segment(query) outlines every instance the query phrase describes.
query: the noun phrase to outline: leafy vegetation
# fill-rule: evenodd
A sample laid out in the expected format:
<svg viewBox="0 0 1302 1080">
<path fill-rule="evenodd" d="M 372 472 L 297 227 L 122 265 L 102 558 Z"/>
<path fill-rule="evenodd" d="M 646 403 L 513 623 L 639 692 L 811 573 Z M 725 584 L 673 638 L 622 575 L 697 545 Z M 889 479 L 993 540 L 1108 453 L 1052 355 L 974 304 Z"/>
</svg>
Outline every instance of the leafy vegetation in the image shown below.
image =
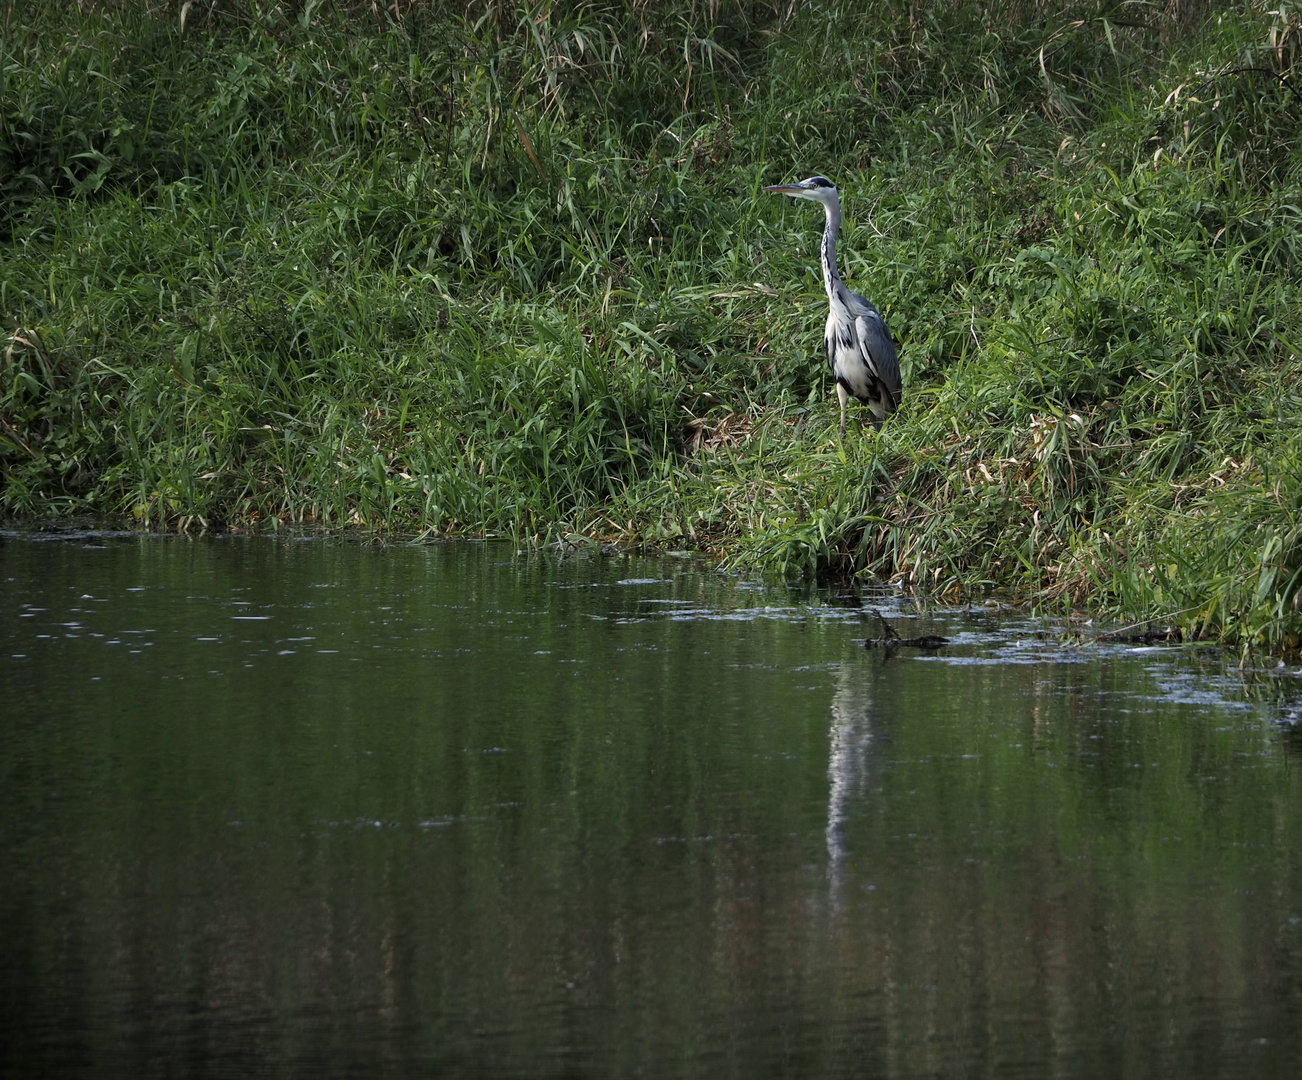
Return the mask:
<svg viewBox="0 0 1302 1080">
<path fill-rule="evenodd" d="M 6 339 L 0 391 L 0 464 L 5 512 L 130 514 L 144 526 L 186 528 L 286 522 L 551 542 L 699 546 L 728 561 L 800 576 L 873 575 L 948 598 L 996 590 L 1281 651 L 1302 635 L 1302 449 L 1299 445 L 1302 221 L 1302 22 L 1291 7 L 1084 3 L 1057 10 L 1034 4 L 698 2 L 343 5 L 210 1 L 7 6 L 0 105 L 0 306 Z M 879 435 L 867 429 L 840 441 L 823 362 L 817 211 L 763 195 L 761 185 L 815 172 L 835 178 L 844 198 L 842 273 L 885 311 L 901 346 L 906 402 Z"/>
</svg>

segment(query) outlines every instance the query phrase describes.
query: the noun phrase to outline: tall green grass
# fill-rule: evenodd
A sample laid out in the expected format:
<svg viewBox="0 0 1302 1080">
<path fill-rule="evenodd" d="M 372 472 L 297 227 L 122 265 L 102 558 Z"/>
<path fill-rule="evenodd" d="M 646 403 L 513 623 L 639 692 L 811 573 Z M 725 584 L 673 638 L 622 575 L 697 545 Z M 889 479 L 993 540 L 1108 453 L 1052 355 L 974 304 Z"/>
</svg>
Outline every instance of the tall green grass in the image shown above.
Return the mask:
<svg viewBox="0 0 1302 1080">
<path fill-rule="evenodd" d="M 0 497 L 8 514 L 121 513 L 153 528 L 300 523 L 549 542 L 695 545 L 727 561 L 803 577 L 873 576 L 955 599 L 996 590 L 1281 651 L 1299 644 L 1302 561 L 1299 409 L 1302 27 L 1289 6 L 958 4 L 732 2 L 360 4 L 197 2 L 8 6 L 0 94 L 0 312 L 5 340 L 0 395 Z M 884 429 L 839 439 L 822 352 L 817 211 L 763 195 L 761 185 L 816 172 L 834 177 L 844 196 L 842 272 L 884 310 L 901 346 L 906 401 Z"/>
</svg>

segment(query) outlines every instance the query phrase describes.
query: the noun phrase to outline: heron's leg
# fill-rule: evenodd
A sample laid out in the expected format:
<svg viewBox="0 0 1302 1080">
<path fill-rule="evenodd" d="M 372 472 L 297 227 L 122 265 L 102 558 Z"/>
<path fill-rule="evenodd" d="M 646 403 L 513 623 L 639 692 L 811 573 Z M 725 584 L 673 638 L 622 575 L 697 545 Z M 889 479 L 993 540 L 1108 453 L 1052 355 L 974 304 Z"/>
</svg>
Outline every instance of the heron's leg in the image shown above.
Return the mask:
<svg viewBox="0 0 1302 1080">
<path fill-rule="evenodd" d="M 849 394 L 843 385 L 838 382 L 836 387 L 840 408 L 840 436 L 844 439 L 846 432 L 846 413 Z"/>
</svg>

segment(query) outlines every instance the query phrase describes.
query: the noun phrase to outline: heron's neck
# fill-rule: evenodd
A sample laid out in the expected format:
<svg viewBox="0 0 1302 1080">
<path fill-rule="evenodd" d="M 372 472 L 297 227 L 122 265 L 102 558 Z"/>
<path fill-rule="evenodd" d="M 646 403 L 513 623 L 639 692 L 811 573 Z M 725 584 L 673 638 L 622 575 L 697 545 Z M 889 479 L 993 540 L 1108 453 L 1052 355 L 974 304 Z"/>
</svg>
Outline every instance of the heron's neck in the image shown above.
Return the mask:
<svg viewBox="0 0 1302 1080">
<path fill-rule="evenodd" d="M 826 217 L 826 221 L 821 250 L 824 281 L 829 298 L 833 297 L 835 285 L 841 280 L 836 267 L 836 247 L 840 221 L 839 202 L 824 203 Z"/>
</svg>

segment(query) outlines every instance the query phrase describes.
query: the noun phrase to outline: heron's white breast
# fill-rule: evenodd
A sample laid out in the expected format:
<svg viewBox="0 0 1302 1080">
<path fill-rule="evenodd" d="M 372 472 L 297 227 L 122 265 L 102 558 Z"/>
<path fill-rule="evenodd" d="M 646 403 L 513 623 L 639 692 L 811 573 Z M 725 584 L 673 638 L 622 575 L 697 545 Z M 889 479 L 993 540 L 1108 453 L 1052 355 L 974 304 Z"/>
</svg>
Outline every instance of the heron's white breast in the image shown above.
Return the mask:
<svg viewBox="0 0 1302 1080">
<path fill-rule="evenodd" d="M 876 396 L 874 392 L 874 379 L 864 360 L 855 329 L 853 319 L 845 309 L 834 301 L 826 326 L 826 338 L 833 343 L 829 353 L 834 376 L 845 383 L 847 387 L 856 398 L 865 399 Z"/>
</svg>

